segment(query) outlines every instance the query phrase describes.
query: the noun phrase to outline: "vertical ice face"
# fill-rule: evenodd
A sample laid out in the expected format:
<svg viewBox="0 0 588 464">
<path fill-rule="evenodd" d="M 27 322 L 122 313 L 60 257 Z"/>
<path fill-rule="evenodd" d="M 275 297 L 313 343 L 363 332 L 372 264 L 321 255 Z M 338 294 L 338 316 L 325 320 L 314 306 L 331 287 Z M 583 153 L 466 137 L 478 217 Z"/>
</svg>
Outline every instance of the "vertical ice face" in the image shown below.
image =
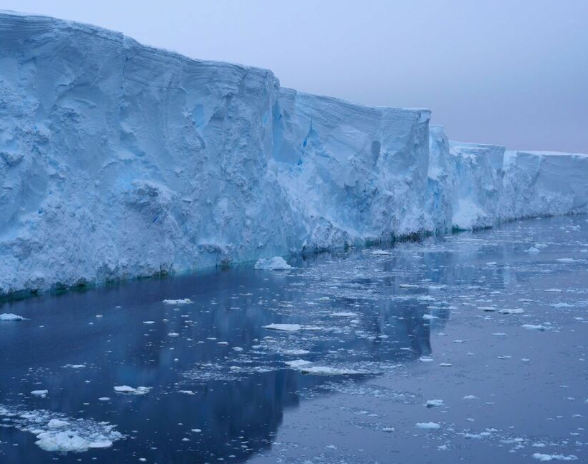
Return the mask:
<svg viewBox="0 0 588 464">
<path fill-rule="evenodd" d="M 285 254 L 300 247 L 301 234 L 274 172 L 267 168 L 273 152 L 272 113 L 279 85 L 271 71 L 228 64 L 190 60 L 175 54 L 142 46 L 119 34 L 92 27 L 45 18 L 1 14 L 0 19 L 0 155 L 0 214 L 0 292 L 159 273 L 256 258 L 261 253 Z"/>
<path fill-rule="evenodd" d="M 509 219 L 560 214 L 565 213 L 584 213 L 588 211 L 588 155 L 550 152 L 539 152 L 507 151 L 505 156 L 504 169 L 503 195 L 501 196 L 500 211 L 501 219 Z"/>
<path fill-rule="evenodd" d="M 424 209 L 428 163 L 428 123 L 430 115 L 429 110 L 415 110 L 366 107 L 331 98 L 300 93 L 289 89 L 282 89 L 274 117 L 274 158 L 278 166 L 279 180 L 288 193 L 290 200 L 302 217 L 308 233 L 307 247 L 324 248 L 345 242 L 349 243 L 374 239 L 389 239 L 394 235 L 402 235 L 422 231 L 424 227 Z"/>
<path fill-rule="evenodd" d="M 441 127 L 429 127 L 429 110 L 373 108 L 284 89 L 270 71 L 224 63 L 193 60 L 173 53 L 143 46 L 123 35 L 94 27 L 42 17 L 0 12 L 0 294 L 186 270 L 288 254 L 305 249 L 323 249 L 424 232 L 489 226 L 501 220 L 537 215 L 587 211 L 588 193 L 588 160 L 587 156 L 545 153 L 505 152 L 503 147 L 449 142 Z"/>
</svg>

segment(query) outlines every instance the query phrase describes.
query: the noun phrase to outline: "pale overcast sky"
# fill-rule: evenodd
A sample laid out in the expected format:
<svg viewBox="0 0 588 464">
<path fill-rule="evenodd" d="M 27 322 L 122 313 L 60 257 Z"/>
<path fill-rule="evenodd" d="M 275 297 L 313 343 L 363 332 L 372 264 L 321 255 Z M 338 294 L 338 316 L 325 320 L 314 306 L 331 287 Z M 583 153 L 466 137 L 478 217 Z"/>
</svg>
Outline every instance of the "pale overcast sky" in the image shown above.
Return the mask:
<svg viewBox="0 0 588 464">
<path fill-rule="evenodd" d="M 434 123 L 444 124 L 451 139 L 502 144 L 512 148 L 588 152 L 588 0 L 289 0 L 171 0 L 167 1 L 103 0 L 96 2 L 73 0 L 0 0 L 0 9 L 42 14 L 89 23 L 120 31 L 144 43 L 177 51 L 191 57 L 234 62 L 270 68 L 285 86 L 308 92 L 334 96 L 369 105 L 431 108 Z"/>
</svg>

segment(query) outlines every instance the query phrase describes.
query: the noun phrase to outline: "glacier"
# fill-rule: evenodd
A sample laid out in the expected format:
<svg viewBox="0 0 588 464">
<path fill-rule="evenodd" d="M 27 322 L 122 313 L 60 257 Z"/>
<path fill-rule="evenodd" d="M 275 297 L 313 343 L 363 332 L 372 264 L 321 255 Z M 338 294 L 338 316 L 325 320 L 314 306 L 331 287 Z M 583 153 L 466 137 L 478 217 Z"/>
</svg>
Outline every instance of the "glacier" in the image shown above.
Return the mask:
<svg viewBox="0 0 588 464">
<path fill-rule="evenodd" d="M 270 70 L 224 63 L 191 59 L 175 53 L 145 46 L 124 35 L 93 26 L 46 17 L 0 12 L 0 295 L 40 291 L 170 273 L 347 246 L 390 241 L 400 237 L 482 228 L 519 218 L 588 212 L 588 155 L 545 152 L 513 151 L 499 146 L 449 141 L 442 127 L 430 125 L 430 110 L 364 106 L 284 88 Z"/>
</svg>

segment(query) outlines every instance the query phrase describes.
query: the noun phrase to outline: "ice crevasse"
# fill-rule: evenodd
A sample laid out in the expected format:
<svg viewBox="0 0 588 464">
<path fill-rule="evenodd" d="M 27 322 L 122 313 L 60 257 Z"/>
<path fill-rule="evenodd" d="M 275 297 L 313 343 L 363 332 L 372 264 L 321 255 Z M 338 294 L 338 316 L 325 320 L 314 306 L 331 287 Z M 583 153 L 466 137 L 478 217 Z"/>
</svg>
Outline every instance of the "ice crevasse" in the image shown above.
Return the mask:
<svg viewBox="0 0 588 464">
<path fill-rule="evenodd" d="M 0 294 L 47 289 L 174 272 L 377 241 L 415 234 L 492 226 L 501 221 L 525 217 L 587 212 L 588 201 L 588 155 L 509 151 L 505 147 L 450 142 L 441 127 L 429 125 L 429 110 L 369 107 L 283 88 L 271 71 L 232 64 L 190 59 L 172 52 L 144 46 L 121 34 L 96 27 L 51 18 L 0 12 Z"/>
</svg>

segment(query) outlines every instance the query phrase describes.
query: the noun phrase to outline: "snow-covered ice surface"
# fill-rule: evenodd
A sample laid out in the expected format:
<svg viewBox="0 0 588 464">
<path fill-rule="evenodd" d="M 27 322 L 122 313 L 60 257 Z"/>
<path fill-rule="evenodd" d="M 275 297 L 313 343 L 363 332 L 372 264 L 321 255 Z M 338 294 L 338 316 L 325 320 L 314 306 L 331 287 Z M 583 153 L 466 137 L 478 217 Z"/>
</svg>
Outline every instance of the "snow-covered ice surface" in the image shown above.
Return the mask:
<svg viewBox="0 0 588 464">
<path fill-rule="evenodd" d="M 90 26 L 43 17 L 0 12 L 0 284 L 0 295 L 16 292 L 32 292 L 193 270 L 366 243 L 431 231 L 478 228 L 521 217 L 586 212 L 588 200 L 588 155 L 507 151 L 504 147 L 450 142 L 440 127 L 429 127 L 430 111 L 422 109 L 373 108 L 283 88 L 271 71 L 225 63 L 195 60 L 140 44 L 122 34 Z"/>
<path fill-rule="evenodd" d="M 341 251 L 292 260 L 290 272 L 260 272 L 248 267 L 167 278 L 138 281 L 88 290 L 0 303 L 0 312 L 22 315 L 26 323 L 0 323 L 0 462 L 48 464 L 153 462 L 352 463 L 400 462 L 453 464 L 459 462 L 520 464 L 546 461 L 588 461 L 588 257 L 580 251 L 588 248 L 588 221 L 582 216 L 512 222 L 493 229 L 403 243 L 388 248 Z M 193 302 L 183 305 L 163 303 L 170 298 Z M 533 245 L 542 252 L 527 253 Z"/>
</svg>

